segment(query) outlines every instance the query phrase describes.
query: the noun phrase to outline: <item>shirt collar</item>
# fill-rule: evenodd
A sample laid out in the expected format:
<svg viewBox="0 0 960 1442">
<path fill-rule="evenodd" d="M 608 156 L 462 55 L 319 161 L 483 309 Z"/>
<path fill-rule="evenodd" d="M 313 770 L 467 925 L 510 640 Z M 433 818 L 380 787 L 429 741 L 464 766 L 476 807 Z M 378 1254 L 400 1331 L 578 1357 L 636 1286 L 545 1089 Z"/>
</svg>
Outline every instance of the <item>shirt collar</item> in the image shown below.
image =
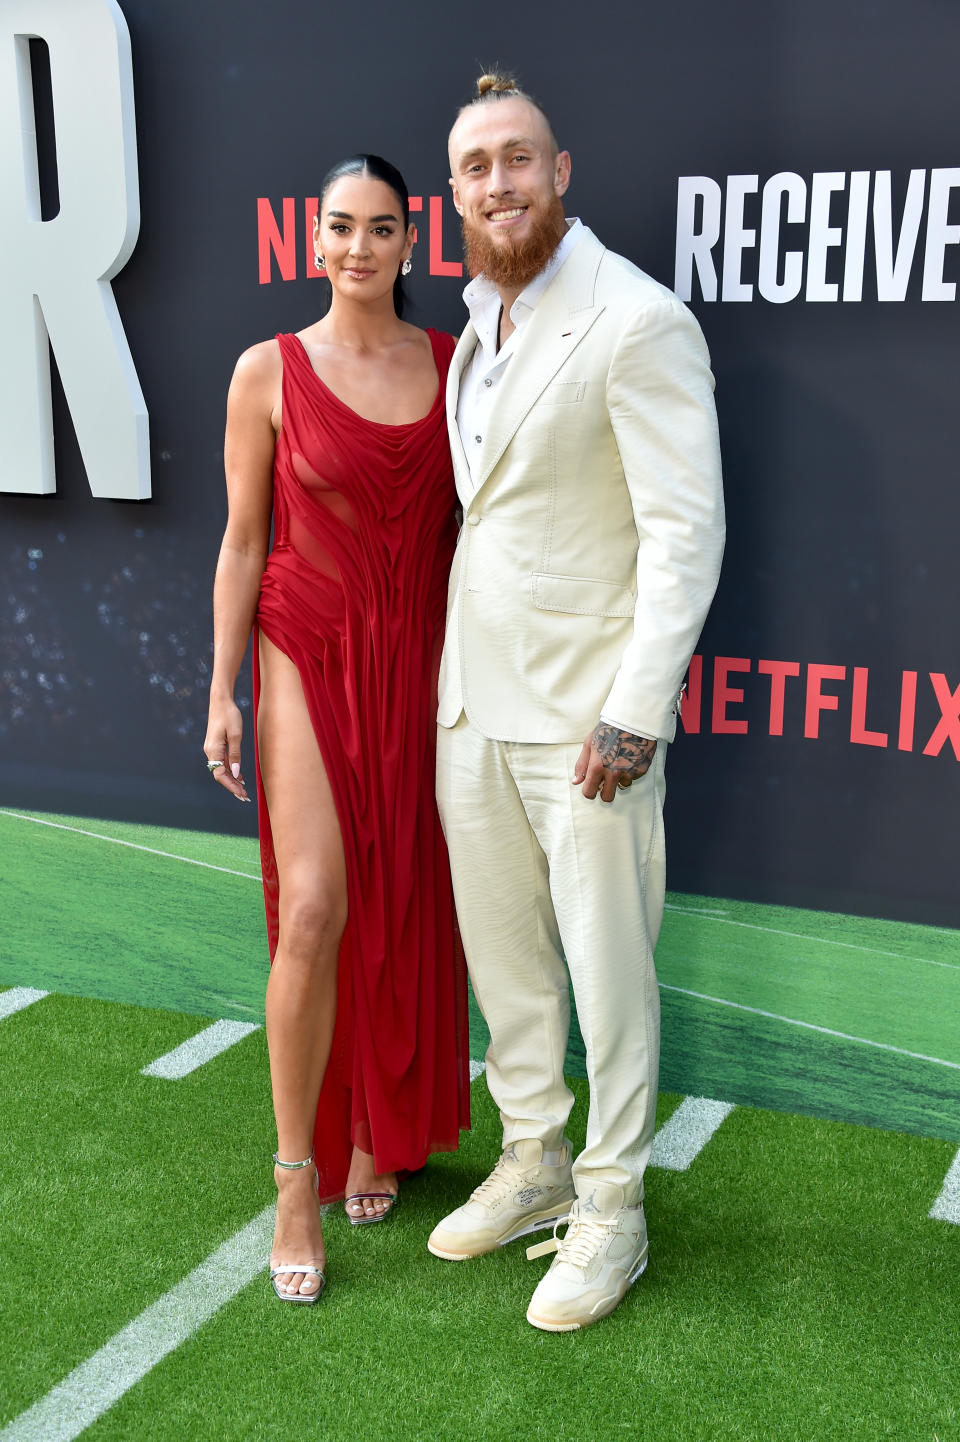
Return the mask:
<svg viewBox="0 0 960 1442">
<path fill-rule="evenodd" d="M 568 218 L 566 233 L 542 270 L 532 279 L 513 303 L 510 315 L 516 325 L 518 318 L 527 319 L 552 281 L 584 234 L 584 227 L 579 217 Z M 500 305 L 499 295 L 496 285 L 481 273 L 465 287 L 463 297 L 473 323 L 482 341 L 486 342 L 485 332 L 498 321 Z"/>
</svg>

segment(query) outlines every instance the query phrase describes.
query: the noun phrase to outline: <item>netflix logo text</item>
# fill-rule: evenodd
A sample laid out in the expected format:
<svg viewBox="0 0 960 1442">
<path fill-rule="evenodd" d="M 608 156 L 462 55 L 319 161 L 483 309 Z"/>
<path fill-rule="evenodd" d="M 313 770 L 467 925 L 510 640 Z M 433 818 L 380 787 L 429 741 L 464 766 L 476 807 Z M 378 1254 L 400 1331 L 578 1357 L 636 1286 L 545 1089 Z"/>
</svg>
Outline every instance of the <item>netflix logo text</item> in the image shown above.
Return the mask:
<svg viewBox="0 0 960 1442">
<path fill-rule="evenodd" d="M 318 209 L 318 197 L 312 196 L 299 201 L 294 197 L 283 197 L 278 210 L 267 196 L 257 198 L 257 240 L 259 284 L 270 284 L 273 280 L 292 281 L 299 277 L 320 278 L 326 273 L 317 270 L 314 263 L 313 221 Z M 426 198 L 410 195 L 409 202 L 411 216 L 425 215 L 425 223 L 428 272 L 431 276 L 461 277 L 463 273 L 462 261 L 444 258 L 444 206 L 453 202 L 443 195 L 432 195 Z M 422 264 L 422 249 L 419 242 L 413 253 L 413 262 Z"/>
<path fill-rule="evenodd" d="M 850 744 L 918 753 L 928 758 L 945 753 L 960 762 L 960 683 L 952 687 L 944 673 L 905 670 L 894 676 L 887 672 L 873 676 L 869 667 L 718 656 L 707 662 L 700 654 L 692 657 L 681 715 L 682 728 L 688 735 L 702 733 L 737 735 L 759 732 L 778 737 L 847 740 Z"/>
</svg>

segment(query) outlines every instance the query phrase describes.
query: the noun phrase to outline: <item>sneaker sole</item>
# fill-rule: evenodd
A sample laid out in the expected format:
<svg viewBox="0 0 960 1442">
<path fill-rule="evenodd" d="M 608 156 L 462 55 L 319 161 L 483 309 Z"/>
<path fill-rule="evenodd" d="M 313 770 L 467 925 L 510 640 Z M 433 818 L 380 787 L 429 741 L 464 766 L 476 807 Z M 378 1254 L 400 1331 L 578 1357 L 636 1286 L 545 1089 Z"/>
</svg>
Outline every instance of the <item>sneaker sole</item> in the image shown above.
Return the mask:
<svg viewBox="0 0 960 1442">
<path fill-rule="evenodd" d="M 536 1231 L 548 1229 L 568 1215 L 569 1206 L 576 1199 L 574 1195 L 566 1209 L 532 1221 L 506 1237 L 474 1251 L 460 1251 L 444 1250 L 433 1243 L 430 1238 L 427 1242 L 427 1247 L 431 1254 L 445 1260 L 458 1261 L 469 1260 L 492 1252 Z"/>
<path fill-rule="evenodd" d="M 646 1269 L 650 1257 L 647 1251 L 629 1278 L 624 1293 L 609 1306 L 604 1303 L 597 1304 L 605 1310 L 599 1310 L 586 1321 L 559 1322 L 535 1317 L 528 1308 L 526 1319 L 531 1325 L 541 1330 L 552 1332 L 565 1332 L 580 1329 L 612 1313 L 623 1299 L 633 1284 Z"/>
</svg>

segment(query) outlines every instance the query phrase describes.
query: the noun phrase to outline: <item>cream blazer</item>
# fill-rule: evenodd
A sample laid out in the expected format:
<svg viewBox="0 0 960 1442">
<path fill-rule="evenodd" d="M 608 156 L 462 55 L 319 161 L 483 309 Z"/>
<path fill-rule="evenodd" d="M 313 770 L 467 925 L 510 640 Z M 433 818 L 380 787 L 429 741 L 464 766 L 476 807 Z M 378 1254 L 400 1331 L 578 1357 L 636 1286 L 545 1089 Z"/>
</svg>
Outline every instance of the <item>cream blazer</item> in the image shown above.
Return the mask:
<svg viewBox="0 0 960 1442">
<path fill-rule="evenodd" d="M 720 456 L 708 350 L 696 320 L 676 296 L 586 232 L 541 298 L 519 339 L 470 473 L 456 421 L 460 376 L 478 341 L 468 323 L 449 367 L 446 404 L 455 475 L 464 517 L 449 584 L 447 628 L 440 675 L 438 722 L 452 727 L 462 711 L 490 739 L 523 742 L 581 742 L 603 714 L 638 733 L 671 741 L 675 732 L 678 692 L 717 585 L 724 535 Z"/>
</svg>

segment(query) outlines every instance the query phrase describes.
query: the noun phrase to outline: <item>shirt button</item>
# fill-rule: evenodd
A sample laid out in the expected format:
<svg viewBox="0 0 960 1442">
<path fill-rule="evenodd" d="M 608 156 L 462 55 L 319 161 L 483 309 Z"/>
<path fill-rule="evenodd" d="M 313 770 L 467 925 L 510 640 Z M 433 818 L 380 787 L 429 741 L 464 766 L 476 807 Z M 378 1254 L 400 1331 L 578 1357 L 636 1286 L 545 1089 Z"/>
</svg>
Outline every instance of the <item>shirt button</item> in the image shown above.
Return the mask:
<svg viewBox="0 0 960 1442">
<path fill-rule="evenodd" d="M 480 435 L 476 435 L 475 437 L 475 441 L 478 445 L 482 443 L 482 436 Z"/>
<path fill-rule="evenodd" d="M 493 382 L 491 378 L 486 378 L 484 381 L 484 386 L 488 388 L 492 386 Z"/>
<path fill-rule="evenodd" d="M 467 524 L 474 527 L 480 523 L 480 516 L 476 514 L 472 514 L 467 517 Z"/>
</svg>

